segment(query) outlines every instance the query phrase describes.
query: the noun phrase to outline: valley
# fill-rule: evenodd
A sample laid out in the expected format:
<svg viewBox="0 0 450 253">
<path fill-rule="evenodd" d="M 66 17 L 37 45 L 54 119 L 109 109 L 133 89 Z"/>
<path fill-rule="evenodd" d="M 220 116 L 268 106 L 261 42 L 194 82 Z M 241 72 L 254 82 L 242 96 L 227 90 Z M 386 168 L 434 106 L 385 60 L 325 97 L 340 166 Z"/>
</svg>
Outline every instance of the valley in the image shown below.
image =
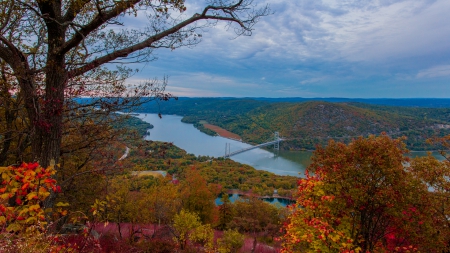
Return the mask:
<svg viewBox="0 0 450 253">
<path fill-rule="evenodd" d="M 272 137 L 274 131 L 279 131 L 281 137 L 288 139 L 281 144 L 280 148 L 284 150 L 314 150 L 316 145 L 325 145 L 332 139 L 347 143 L 360 136 L 379 135 L 384 132 L 393 138 L 406 137 L 405 143 L 410 150 L 435 150 L 441 147 L 431 145 L 426 142 L 428 138 L 445 136 L 450 133 L 450 108 L 425 108 L 372 105 L 353 102 L 347 103 L 334 103 L 322 101 L 290 102 L 271 102 L 252 99 L 218 98 L 186 98 L 162 103 L 156 107 L 151 103 L 143 105 L 138 111 L 142 113 L 151 113 L 174 114 L 183 116 L 182 122 L 193 124 L 200 130 L 212 136 L 217 133 L 204 126 L 201 122 L 207 122 L 240 136 L 244 142 L 255 144 L 261 143 Z"/>
</svg>

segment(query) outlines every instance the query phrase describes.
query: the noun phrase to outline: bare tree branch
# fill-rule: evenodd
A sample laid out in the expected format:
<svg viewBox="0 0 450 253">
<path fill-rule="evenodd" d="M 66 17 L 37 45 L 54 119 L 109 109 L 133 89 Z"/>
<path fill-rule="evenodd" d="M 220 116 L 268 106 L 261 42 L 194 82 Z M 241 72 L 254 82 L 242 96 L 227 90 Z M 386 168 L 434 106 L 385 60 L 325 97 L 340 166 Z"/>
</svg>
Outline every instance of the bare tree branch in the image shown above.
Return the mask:
<svg viewBox="0 0 450 253">
<path fill-rule="evenodd" d="M 124 11 L 131 7 L 135 4 L 141 0 L 131 0 L 123 2 L 126 4 L 119 4 L 113 9 L 109 11 L 104 13 L 100 12 L 97 15 L 90 23 L 86 25 L 75 33 L 71 39 L 70 39 L 58 50 L 60 54 L 65 54 L 74 47 L 78 45 L 86 36 L 109 20 L 118 16 Z"/>
</svg>

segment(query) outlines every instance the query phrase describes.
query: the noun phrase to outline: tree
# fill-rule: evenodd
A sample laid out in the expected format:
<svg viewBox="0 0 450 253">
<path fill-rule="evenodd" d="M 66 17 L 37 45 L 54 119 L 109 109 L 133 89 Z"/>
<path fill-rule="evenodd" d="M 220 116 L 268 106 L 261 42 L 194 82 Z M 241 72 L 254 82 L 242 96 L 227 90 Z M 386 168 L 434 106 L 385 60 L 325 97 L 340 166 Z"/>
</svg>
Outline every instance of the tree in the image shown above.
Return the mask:
<svg viewBox="0 0 450 253">
<path fill-rule="evenodd" d="M 228 226 L 229 224 L 232 220 L 235 214 L 234 210 L 233 205 L 231 202 L 227 193 L 222 193 L 222 197 L 221 199 L 223 203 L 223 204 L 219 206 L 219 208 L 218 212 L 219 218 L 217 228 L 221 230 L 225 230 Z"/>
<path fill-rule="evenodd" d="M 186 9 L 184 0 L 133 0 L 127 1 L 69 0 L 59 1 L 7 0 L 0 3 L 0 58 L 2 64 L 6 63 L 7 68 L 2 68 L 2 74 L 8 75 L 17 88 L 8 90 L 22 99 L 26 114 L 32 158 L 38 160 L 45 167 L 54 159 L 57 165 L 61 151 L 64 113 L 66 109 L 72 110 L 79 105 L 69 103 L 73 98 L 84 96 L 109 97 L 100 104 L 101 109 L 107 110 L 121 102 L 124 106 L 129 103 L 129 98 L 145 96 L 154 96 L 164 99 L 169 97 L 164 91 L 165 80 L 161 82 L 149 82 L 139 86 L 127 87 L 124 80 L 134 72 L 122 64 L 129 62 L 140 62 L 154 60 L 153 51 L 160 48 L 174 49 L 179 47 L 194 45 L 200 42 L 201 35 L 196 32 L 201 28 L 214 25 L 218 21 L 224 21 L 235 27 L 238 35 L 249 35 L 259 18 L 269 13 L 267 6 L 257 10 L 252 0 L 212 0 L 202 11 L 184 19 L 180 16 Z M 148 27 L 144 30 L 122 29 L 116 29 L 125 24 L 127 18 L 145 14 L 149 17 Z M 105 64 L 118 64 L 116 71 L 110 71 Z M 112 99 L 120 96 L 124 99 Z"/>
<path fill-rule="evenodd" d="M 244 244 L 244 239 L 245 239 L 244 235 L 240 234 L 238 231 L 229 229 L 229 230 L 224 231 L 222 238 L 218 239 L 218 251 L 221 253 L 233 253 L 238 252 L 238 251 Z"/>
<path fill-rule="evenodd" d="M 210 224 L 206 224 L 198 227 L 194 229 L 194 231 L 189 235 L 189 239 L 193 242 L 195 242 L 199 244 L 203 247 L 205 248 L 206 252 L 215 252 L 214 249 L 214 230 L 212 229 Z"/>
<path fill-rule="evenodd" d="M 180 245 L 181 249 L 184 249 L 186 247 L 187 239 L 188 239 L 190 234 L 194 232 L 194 230 L 202 226 L 199 216 L 195 213 L 190 212 L 183 209 L 182 209 L 180 213 L 176 215 L 175 215 L 174 219 L 173 226 L 176 232 L 176 237 L 175 235 L 176 242 L 177 240 Z"/>
<path fill-rule="evenodd" d="M 284 252 L 300 251 L 305 252 L 325 251 L 330 252 L 389 252 L 405 250 L 427 252 L 437 252 L 441 246 L 438 231 L 435 226 L 435 220 L 429 216 L 434 204 L 428 198 L 428 187 L 406 167 L 408 159 L 404 155 L 407 151 L 401 139 L 393 140 L 385 135 L 377 137 L 359 138 L 347 145 L 330 141 L 326 148 L 320 147 L 316 150 L 312 159 L 312 164 L 307 168 L 314 174 L 306 173 L 306 178 L 299 181 L 297 204 L 286 228 L 284 239 Z"/>
<path fill-rule="evenodd" d="M 245 199 L 241 201 L 237 201 L 234 203 L 235 215 L 231 223 L 230 222 L 230 227 L 237 229 L 242 232 L 247 233 L 251 233 L 253 237 L 253 243 L 252 252 L 256 250 L 258 233 L 263 232 L 267 234 L 271 232 L 272 229 L 276 229 L 281 220 L 280 221 L 279 211 L 276 207 L 272 205 L 254 197 L 250 197 L 252 198 Z"/>
<path fill-rule="evenodd" d="M 180 196 L 182 203 L 183 208 L 188 211 L 197 213 L 202 223 L 212 223 L 213 219 L 216 209 L 214 201 L 219 192 L 213 191 L 216 189 L 211 189 L 211 185 L 208 185 L 206 181 L 195 168 L 187 168 L 184 173 L 184 177 L 181 185 Z"/>
<path fill-rule="evenodd" d="M 24 113 L 22 99 L 20 96 L 14 97 L 9 91 L 17 88 L 13 82 L 10 82 L 10 76 L 8 76 L 6 63 L 0 61 L 0 123 L 0 165 L 14 164 L 15 160 L 11 161 L 12 156 L 21 157 L 25 153 L 27 136 L 25 131 L 26 127 L 24 123 L 25 116 Z"/>
<path fill-rule="evenodd" d="M 429 190 L 427 193 L 426 198 L 430 203 L 430 209 L 428 214 L 428 218 L 432 219 L 434 226 L 438 232 L 432 239 L 430 243 L 434 243 L 436 249 L 441 248 L 445 252 L 449 252 L 450 234 L 450 222 L 448 218 L 450 214 L 450 158 L 446 150 L 448 150 L 450 146 L 450 135 L 443 137 L 431 140 L 434 144 L 438 143 L 444 150 L 440 150 L 440 154 L 443 156 L 444 160 L 440 161 L 430 153 L 425 157 L 417 157 L 412 160 L 409 170 L 413 175 L 416 178 L 426 185 Z"/>
<path fill-rule="evenodd" d="M 144 190 L 146 194 L 145 204 L 146 202 L 146 208 L 150 210 L 152 217 L 152 222 L 159 225 L 164 224 L 169 224 L 173 221 L 173 217 L 181 210 L 181 202 L 178 190 L 178 186 L 164 179 L 157 179 L 155 184 L 148 189 Z"/>
</svg>

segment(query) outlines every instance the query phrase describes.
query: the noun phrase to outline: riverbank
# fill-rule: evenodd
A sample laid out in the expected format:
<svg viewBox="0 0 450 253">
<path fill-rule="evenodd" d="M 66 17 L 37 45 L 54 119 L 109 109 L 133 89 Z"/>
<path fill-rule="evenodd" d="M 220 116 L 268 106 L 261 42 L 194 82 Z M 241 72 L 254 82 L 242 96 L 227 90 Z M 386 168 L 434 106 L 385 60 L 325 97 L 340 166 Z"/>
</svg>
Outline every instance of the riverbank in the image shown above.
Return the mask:
<svg viewBox="0 0 450 253">
<path fill-rule="evenodd" d="M 281 196 L 277 194 L 273 194 L 272 196 L 266 195 L 262 196 L 253 194 L 254 193 L 244 191 L 237 189 L 231 189 L 226 192 L 229 194 L 236 194 L 242 196 L 251 197 L 255 197 L 259 199 L 267 199 L 274 198 L 283 199 L 291 201 L 296 201 L 294 200 L 296 199 L 291 196 Z"/>
<path fill-rule="evenodd" d="M 207 123 L 207 122 L 202 120 L 202 121 L 198 122 L 204 126 L 204 127 L 213 131 L 220 136 L 225 138 L 232 139 L 238 141 L 242 141 L 242 138 L 238 135 L 220 127 L 212 124 Z"/>
<path fill-rule="evenodd" d="M 250 147 L 251 145 L 238 141 L 233 140 L 218 136 L 214 136 L 208 135 L 194 127 L 193 123 L 181 122 L 182 116 L 172 115 L 165 115 L 161 118 L 156 114 L 140 114 L 139 118 L 147 122 L 151 122 L 154 128 L 149 130 L 150 135 L 145 137 L 146 140 L 169 142 L 184 150 L 188 153 L 198 156 L 223 157 L 226 145 L 230 144 L 230 150 L 232 151 L 244 149 Z M 277 154 L 261 149 L 254 149 L 231 157 L 231 160 L 248 165 L 256 169 L 271 172 L 278 175 L 287 175 L 297 177 L 302 177 L 306 168 L 309 164 L 310 156 L 310 152 L 297 152 L 281 151 Z"/>
<path fill-rule="evenodd" d="M 250 192 L 247 192 L 236 189 L 231 189 L 233 190 L 228 190 L 226 193 L 230 202 L 233 203 L 238 200 L 242 199 L 242 197 L 246 198 L 250 197 L 254 197 L 261 200 L 274 205 L 278 207 L 286 207 L 289 205 L 295 204 L 296 200 L 291 196 L 289 197 L 276 194 L 270 195 L 272 196 L 267 195 L 261 196 L 263 195 L 257 195 Z M 222 200 L 222 196 L 219 195 L 216 199 L 215 202 L 216 205 L 219 206 L 223 204 Z"/>
</svg>

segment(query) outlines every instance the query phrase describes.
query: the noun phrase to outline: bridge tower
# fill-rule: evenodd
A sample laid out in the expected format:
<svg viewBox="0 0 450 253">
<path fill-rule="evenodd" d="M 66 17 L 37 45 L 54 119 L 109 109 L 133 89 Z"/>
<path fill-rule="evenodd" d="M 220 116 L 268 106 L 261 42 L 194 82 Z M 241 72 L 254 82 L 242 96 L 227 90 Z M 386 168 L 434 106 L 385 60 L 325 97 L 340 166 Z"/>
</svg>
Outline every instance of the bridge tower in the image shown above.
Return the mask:
<svg viewBox="0 0 450 253">
<path fill-rule="evenodd" d="M 274 150 L 278 150 L 279 152 L 279 141 L 280 143 L 279 132 L 277 131 L 275 132 L 274 133 L 274 139 L 276 142 L 274 144 Z"/>
<path fill-rule="evenodd" d="M 231 144 L 230 143 L 226 143 L 225 150 L 225 157 L 224 155 L 225 158 L 230 157 L 230 146 Z"/>
</svg>

